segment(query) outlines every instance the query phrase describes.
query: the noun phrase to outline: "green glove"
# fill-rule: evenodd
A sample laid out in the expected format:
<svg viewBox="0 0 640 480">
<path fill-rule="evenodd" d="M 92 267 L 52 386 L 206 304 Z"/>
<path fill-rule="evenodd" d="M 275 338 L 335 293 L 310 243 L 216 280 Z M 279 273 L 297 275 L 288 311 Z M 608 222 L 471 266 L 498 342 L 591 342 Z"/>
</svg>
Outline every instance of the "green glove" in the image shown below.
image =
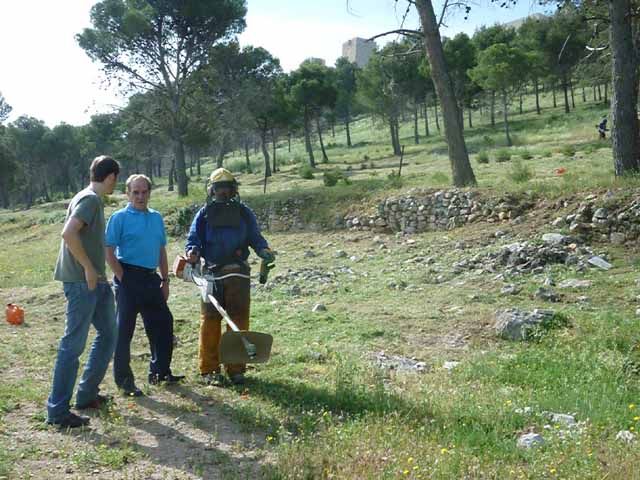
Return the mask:
<svg viewBox="0 0 640 480">
<path fill-rule="evenodd" d="M 258 256 L 264 260 L 267 264 L 273 263 L 275 260 L 275 253 L 268 248 L 266 248 L 258 252 Z"/>
</svg>

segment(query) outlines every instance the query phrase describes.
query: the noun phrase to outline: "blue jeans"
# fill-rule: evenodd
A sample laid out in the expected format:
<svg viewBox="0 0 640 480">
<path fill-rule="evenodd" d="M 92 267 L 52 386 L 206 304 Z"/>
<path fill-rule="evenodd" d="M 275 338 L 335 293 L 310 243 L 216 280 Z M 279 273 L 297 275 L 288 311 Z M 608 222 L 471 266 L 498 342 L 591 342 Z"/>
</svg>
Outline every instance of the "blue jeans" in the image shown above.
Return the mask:
<svg viewBox="0 0 640 480">
<path fill-rule="evenodd" d="M 48 422 L 55 422 L 68 415 L 79 366 L 79 358 L 85 348 L 90 325 L 95 327 L 97 334 L 91 348 L 76 395 L 76 405 L 86 405 L 95 399 L 99 391 L 99 385 L 103 379 L 114 352 L 117 336 L 117 329 L 115 319 L 115 310 L 113 294 L 108 283 L 99 283 L 94 291 L 89 290 L 86 282 L 63 282 L 63 288 L 67 303 L 65 331 L 59 345 L 53 376 L 52 388 L 47 404 Z"/>
</svg>

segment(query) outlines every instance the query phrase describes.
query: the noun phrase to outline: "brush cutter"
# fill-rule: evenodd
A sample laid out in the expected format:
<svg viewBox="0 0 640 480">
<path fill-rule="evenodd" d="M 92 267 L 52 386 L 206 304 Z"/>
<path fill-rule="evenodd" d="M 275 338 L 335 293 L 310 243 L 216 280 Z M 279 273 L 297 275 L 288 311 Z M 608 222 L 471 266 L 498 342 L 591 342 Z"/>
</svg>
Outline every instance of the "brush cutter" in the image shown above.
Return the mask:
<svg viewBox="0 0 640 480">
<path fill-rule="evenodd" d="M 193 265 L 187 262 L 184 257 L 178 256 L 173 266 L 174 274 L 185 281 L 195 283 L 200 289 L 204 301 L 208 300 L 216 309 L 232 330 L 224 333 L 221 338 L 219 350 L 220 362 L 224 364 L 266 363 L 269 359 L 273 340 L 271 335 L 264 333 L 240 330 L 209 289 L 211 282 L 233 276 L 248 278 L 250 276 L 239 273 L 231 273 L 218 277 L 211 277 L 202 274 L 199 264 Z"/>
</svg>

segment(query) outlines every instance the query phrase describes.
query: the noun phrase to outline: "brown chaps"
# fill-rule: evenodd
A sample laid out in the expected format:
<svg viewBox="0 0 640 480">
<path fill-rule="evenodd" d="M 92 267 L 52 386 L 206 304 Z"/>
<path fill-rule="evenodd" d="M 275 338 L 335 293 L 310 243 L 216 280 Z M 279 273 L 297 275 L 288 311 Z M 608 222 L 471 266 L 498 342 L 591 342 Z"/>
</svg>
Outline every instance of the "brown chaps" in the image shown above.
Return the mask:
<svg viewBox="0 0 640 480">
<path fill-rule="evenodd" d="M 199 348 L 199 369 L 201 374 L 220 373 L 219 347 L 222 331 L 221 324 L 226 323 L 220 314 L 212 304 L 201 302 L 201 318 Z M 237 277 L 231 277 L 223 280 L 223 297 L 220 303 L 240 330 L 248 330 L 250 313 L 250 283 L 249 279 Z M 246 364 L 225 364 L 226 374 L 230 376 L 240 373 L 244 373 L 246 369 Z M 236 273 L 247 273 L 246 269 L 236 265 L 228 265 L 215 274 L 221 276 L 232 272 Z M 227 331 L 232 331 L 231 327 L 227 326 Z"/>
</svg>

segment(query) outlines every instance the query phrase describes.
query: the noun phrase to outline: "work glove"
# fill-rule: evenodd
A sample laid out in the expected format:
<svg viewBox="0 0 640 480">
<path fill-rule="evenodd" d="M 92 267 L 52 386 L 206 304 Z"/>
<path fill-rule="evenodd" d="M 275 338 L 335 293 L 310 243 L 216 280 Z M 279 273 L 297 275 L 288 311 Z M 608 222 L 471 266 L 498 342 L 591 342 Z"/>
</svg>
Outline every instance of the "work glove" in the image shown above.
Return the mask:
<svg viewBox="0 0 640 480">
<path fill-rule="evenodd" d="M 271 249 L 267 248 L 266 248 L 257 253 L 260 258 L 261 258 L 268 264 L 275 262 L 275 254 Z"/>
</svg>

